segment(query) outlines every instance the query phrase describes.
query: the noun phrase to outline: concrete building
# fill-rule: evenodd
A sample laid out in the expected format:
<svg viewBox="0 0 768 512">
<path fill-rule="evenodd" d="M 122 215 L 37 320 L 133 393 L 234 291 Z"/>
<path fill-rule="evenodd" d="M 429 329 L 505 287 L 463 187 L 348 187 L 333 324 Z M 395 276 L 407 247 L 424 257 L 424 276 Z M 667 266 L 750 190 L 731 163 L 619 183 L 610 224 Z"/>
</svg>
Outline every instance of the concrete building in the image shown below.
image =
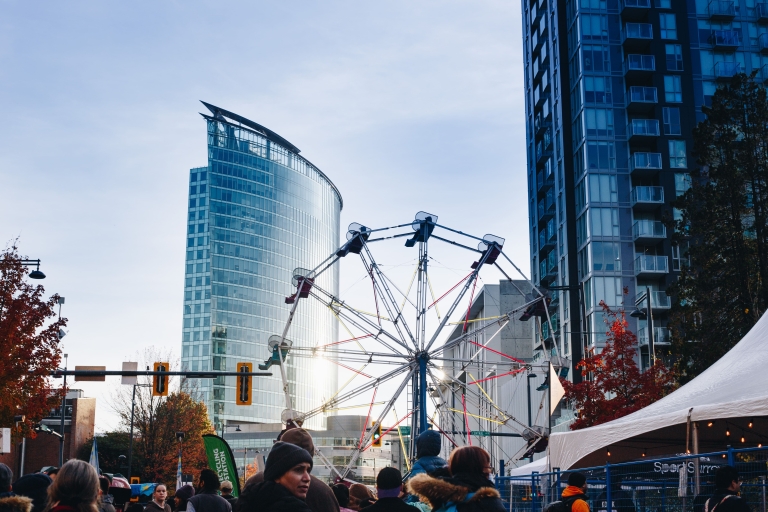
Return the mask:
<svg viewBox="0 0 768 512">
<path fill-rule="evenodd" d="M 349 463 L 354 447 L 358 445 L 366 420 L 366 416 L 331 416 L 327 418 L 327 429 L 319 430 L 308 429 L 313 438 L 315 447 L 337 470 L 341 470 Z M 231 448 L 239 468 L 239 473 L 243 474 L 246 465 L 252 465 L 263 470 L 264 464 L 271 448 L 282 428 L 282 424 L 241 424 L 238 431 L 225 433 L 224 437 Z M 362 454 L 348 478 L 369 485 L 375 485 L 375 477 L 382 468 L 394 465 L 392 459 L 392 444 L 394 440 L 393 435 L 388 435 L 381 448 L 370 448 Z M 320 479 L 330 483 L 336 474 L 326 463 L 321 456 L 316 454 L 312 474 Z"/>
</svg>

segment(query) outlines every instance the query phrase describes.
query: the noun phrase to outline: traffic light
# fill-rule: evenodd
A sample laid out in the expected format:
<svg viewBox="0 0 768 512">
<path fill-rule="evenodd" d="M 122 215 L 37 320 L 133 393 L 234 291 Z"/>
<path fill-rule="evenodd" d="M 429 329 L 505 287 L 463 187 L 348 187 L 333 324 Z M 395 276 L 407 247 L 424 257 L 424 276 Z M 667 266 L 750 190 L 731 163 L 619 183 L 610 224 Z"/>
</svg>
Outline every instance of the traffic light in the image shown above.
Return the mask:
<svg viewBox="0 0 768 512">
<path fill-rule="evenodd" d="M 382 447 L 382 429 L 380 423 L 376 423 L 374 426 L 374 432 L 372 438 L 372 447 Z"/>
<path fill-rule="evenodd" d="M 152 396 L 168 396 L 169 375 L 154 375 L 153 377 Z M 169 363 L 165 362 L 154 362 L 154 372 L 164 372 L 169 371 Z"/>
<path fill-rule="evenodd" d="M 236 405 L 252 405 L 252 398 L 251 375 L 239 375 L 236 389 L 237 393 L 236 398 Z M 237 362 L 237 373 L 244 373 L 248 374 L 252 372 L 253 363 L 241 362 Z"/>
</svg>

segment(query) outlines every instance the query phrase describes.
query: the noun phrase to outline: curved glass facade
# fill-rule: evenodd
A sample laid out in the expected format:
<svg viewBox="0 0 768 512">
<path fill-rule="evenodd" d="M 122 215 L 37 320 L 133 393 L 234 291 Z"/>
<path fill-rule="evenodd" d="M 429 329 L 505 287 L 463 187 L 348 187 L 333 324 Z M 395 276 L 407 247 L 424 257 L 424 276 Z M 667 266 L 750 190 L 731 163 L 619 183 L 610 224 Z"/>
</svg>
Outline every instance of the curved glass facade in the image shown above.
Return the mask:
<svg viewBox="0 0 768 512">
<path fill-rule="evenodd" d="M 341 195 L 326 176 L 299 154 L 297 149 L 276 134 L 248 120 L 206 104 L 215 116 L 206 116 L 208 143 L 208 166 L 190 170 L 190 179 L 182 351 L 182 367 L 192 371 L 217 370 L 235 371 L 237 362 L 253 362 L 254 371 L 271 356 L 266 344 L 271 335 L 282 334 L 290 309 L 284 299 L 295 291 L 290 279 L 295 268 L 312 268 L 338 248 Z M 235 405 L 235 377 L 201 379 L 194 384 L 206 403 L 212 423 L 220 432 L 222 423 L 245 422 L 278 423 L 285 406 L 279 366 L 272 366 L 273 377 L 253 377 L 253 406 Z M 333 363 L 293 351 L 288 357 L 286 367 L 294 409 L 306 412 L 331 397 L 337 390 L 337 369 Z M 296 347 L 310 347 L 338 340 L 338 326 L 332 311 L 312 299 L 302 300 L 288 336 Z M 317 278 L 318 286 L 338 295 L 338 265 Z M 324 428 L 323 417 L 307 420 L 308 428 Z"/>
</svg>

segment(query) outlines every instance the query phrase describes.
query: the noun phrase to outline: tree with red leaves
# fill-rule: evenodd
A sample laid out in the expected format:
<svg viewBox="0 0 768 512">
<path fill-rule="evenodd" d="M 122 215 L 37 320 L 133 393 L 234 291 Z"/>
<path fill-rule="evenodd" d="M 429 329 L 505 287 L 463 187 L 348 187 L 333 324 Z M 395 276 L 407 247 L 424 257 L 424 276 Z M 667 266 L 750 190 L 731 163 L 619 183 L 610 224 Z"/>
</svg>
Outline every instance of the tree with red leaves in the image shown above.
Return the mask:
<svg viewBox="0 0 768 512">
<path fill-rule="evenodd" d="M 646 372 L 641 372 L 636 361 L 636 335 L 630 331 L 623 311 L 614 312 L 601 301 L 600 303 L 606 316 L 606 323 L 609 327 L 606 344 L 601 353 L 585 358 L 576 365 L 586 379 L 577 384 L 562 380 L 566 392 L 565 397 L 579 414 L 570 427 L 572 431 L 601 424 L 624 416 L 649 405 L 669 393 L 673 389 L 674 375 L 659 359 Z"/>
<path fill-rule="evenodd" d="M 49 374 L 59 367 L 61 355 L 59 344 L 59 331 L 68 321 L 64 318 L 52 320 L 56 315 L 55 309 L 59 296 L 55 294 L 46 300 L 43 285 L 31 285 L 26 278 L 28 270 L 22 263 L 23 258 L 19 255 L 15 242 L 0 255 L 0 355 L 0 426 L 14 425 L 14 416 L 23 415 L 26 420 L 16 426 L 16 434 L 22 433 L 28 437 L 35 437 L 32 427 L 60 403 L 63 390 L 51 391 Z"/>
</svg>

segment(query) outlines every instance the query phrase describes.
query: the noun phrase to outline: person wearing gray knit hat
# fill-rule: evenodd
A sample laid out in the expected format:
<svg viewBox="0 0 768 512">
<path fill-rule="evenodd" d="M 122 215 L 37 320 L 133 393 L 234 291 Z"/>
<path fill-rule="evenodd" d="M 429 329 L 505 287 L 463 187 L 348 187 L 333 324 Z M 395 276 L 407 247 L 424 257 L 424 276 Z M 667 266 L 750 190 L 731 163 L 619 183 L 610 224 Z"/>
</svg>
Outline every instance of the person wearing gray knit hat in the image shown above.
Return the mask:
<svg viewBox="0 0 768 512">
<path fill-rule="evenodd" d="M 273 446 L 267 458 L 263 482 L 247 485 L 238 501 L 238 509 L 243 511 L 256 510 L 263 512 L 312 512 L 305 500 L 311 482 L 310 475 L 313 465 L 312 457 L 306 449 L 286 442 L 278 441 Z"/>
</svg>

